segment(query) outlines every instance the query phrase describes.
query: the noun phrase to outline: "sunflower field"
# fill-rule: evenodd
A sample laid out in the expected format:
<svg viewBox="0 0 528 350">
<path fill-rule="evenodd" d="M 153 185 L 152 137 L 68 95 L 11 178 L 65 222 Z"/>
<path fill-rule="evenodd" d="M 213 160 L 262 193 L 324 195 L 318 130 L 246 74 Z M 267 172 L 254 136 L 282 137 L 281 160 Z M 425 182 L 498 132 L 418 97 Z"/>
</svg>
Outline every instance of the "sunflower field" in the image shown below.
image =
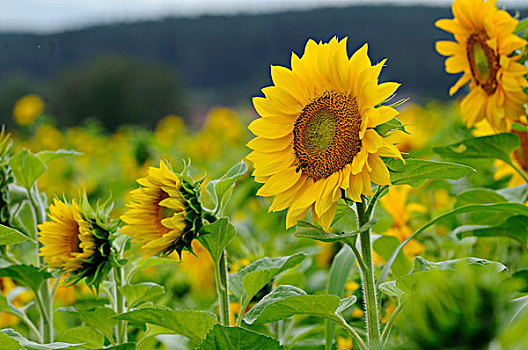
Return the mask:
<svg viewBox="0 0 528 350">
<path fill-rule="evenodd" d="M 231 349 L 235 350 L 388 349 L 528 349 L 528 19 L 516 18 L 490 0 L 454 0 L 451 16 L 430 24 L 452 35 L 452 39 L 434 43 L 436 51 L 445 58 L 445 73 L 460 75 L 448 94 L 463 90 L 461 99 L 418 105 L 396 93 L 401 83 L 378 81 L 386 60 L 371 62 L 368 43 L 349 53 L 346 36 L 319 42 L 308 40 L 302 53 L 292 53 L 289 67 L 271 65 L 269 86 L 256 90 L 250 108 L 212 107 L 201 127 L 193 127 L 174 114 L 160 120 L 154 130 L 124 125 L 111 134 L 95 124 L 60 129 L 42 97 L 33 93 L 20 98 L 13 107 L 14 128 L 0 130 L 0 349 Z"/>
</svg>

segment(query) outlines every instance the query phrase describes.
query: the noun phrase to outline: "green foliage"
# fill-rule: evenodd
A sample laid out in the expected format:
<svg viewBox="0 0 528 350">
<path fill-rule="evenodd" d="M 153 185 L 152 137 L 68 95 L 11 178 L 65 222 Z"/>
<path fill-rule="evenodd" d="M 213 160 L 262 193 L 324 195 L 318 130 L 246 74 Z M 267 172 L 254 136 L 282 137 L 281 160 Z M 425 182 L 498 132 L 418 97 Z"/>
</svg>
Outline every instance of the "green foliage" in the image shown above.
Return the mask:
<svg viewBox="0 0 528 350">
<path fill-rule="evenodd" d="M 40 158 L 29 151 L 24 149 L 9 159 L 9 164 L 18 182 L 22 185 L 27 189 L 30 190 L 36 180 L 44 173 L 46 169 L 46 165 Z"/>
<path fill-rule="evenodd" d="M 520 144 L 519 137 L 512 133 L 502 133 L 500 134 L 471 138 L 446 146 L 434 148 L 434 151 L 444 157 L 450 159 L 477 159 L 481 158 L 488 159 L 500 159 L 507 163 L 511 163 L 510 155 Z"/>
<path fill-rule="evenodd" d="M 47 164 L 52 161 L 56 159 L 78 155 L 82 154 L 74 150 L 66 150 L 60 149 L 56 151 L 42 151 L 36 154 L 37 157 L 45 164 Z"/>
<path fill-rule="evenodd" d="M 232 192 L 237 182 L 248 170 L 247 164 L 242 160 L 231 168 L 228 172 L 221 177 L 208 183 L 206 187 L 206 191 L 213 207 L 212 209 L 215 215 L 223 215 Z"/>
<path fill-rule="evenodd" d="M 381 235 L 374 240 L 372 244 L 374 250 L 385 260 L 390 259 L 391 255 L 400 244 L 400 242 L 397 238 L 393 236 L 389 236 Z M 407 257 L 403 253 L 401 250 L 396 257 L 391 267 L 393 277 L 397 278 L 403 275 L 408 273 L 411 269 L 411 264 Z"/>
<path fill-rule="evenodd" d="M 407 133 L 405 129 L 405 125 L 402 124 L 397 118 L 393 118 L 393 119 L 389 121 L 379 125 L 374 128 L 375 131 L 383 137 L 387 137 L 391 135 L 394 131 L 399 131 Z"/>
<path fill-rule="evenodd" d="M 113 339 L 113 328 L 117 325 L 117 320 L 112 316 L 115 316 L 115 311 L 107 307 L 99 307 L 91 309 L 83 310 L 72 307 L 66 307 L 58 309 L 63 312 L 68 313 L 75 316 L 79 318 L 83 321 L 85 325 L 99 332 L 103 335 L 109 340 Z"/>
<path fill-rule="evenodd" d="M 47 279 L 53 276 L 48 272 L 31 265 L 25 265 L 13 265 L 6 267 L 0 269 L 0 277 L 7 277 L 11 278 L 19 283 L 28 287 L 36 293 L 40 287 L 43 282 Z"/>
<path fill-rule="evenodd" d="M 100 349 L 104 347 L 104 336 L 100 332 L 89 326 L 85 325 L 77 327 L 70 328 L 60 335 L 59 338 L 62 341 L 72 343 L 78 343 L 82 344 L 82 347 L 88 349 Z"/>
<path fill-rule="evenodd" d="M 0 225 L 0 246 L 3 245 L 8 245 L 20 243 L 29 240 L 34 242 L 34 240 L 30 238 L 26 235 L 19 231 L 13 228 L 2 225 Z"/>
<path fill-rule="evenodd" d="M 229 243 L 236 235 L 236 228 L 230 223 L 228 218 L 223 218 L 203 227 L 199 236 L 198 239 L 209 252 L 217 265 L 225 249 Z"/>
<path fill-rule="evenodd" d="M 419 187 L 428 179 L 452 179 L 457 180 L 475 171 L 473 168 L 464 165 L 452 163 L 432 161 L 416 159 L 406 159 L 405 164 L 402 171 L 402 165 L 401 160 L 388 158 L 385 161 L 390 171 L 390 180 L 393 185 L 401 185 L 406 184 L 415 187 Z"/>
<path fill-rule="evenodd" d="M 162 286 L 155 283 L 149 282 L 144 282 L 137 284 L 129 284 L 119 288 L 121 292 L 125 297 L 127 301 L 128 307 L 130 309 L 137 307 L 144 303 L 149 302 L 154 302 L 156 298 L 162 296 L 165 292 L 165 288 Z"/>
<path fill-rule="evenodd" d="M 295 315 L 302 315 L 328 319 L 337 322 L 341 322 L 337 313 L 338 312 L 349 307 L 356 301 L 355 297 L 350 299 L 346 299 L 342 309 L 338 311 L 341 301 L 339 297 L 335 295 L 308 295 L 301 289 L 291 286 L 279 286 L 253 306 L 244 317 L 244 321 L 249 324 L 261 324 L 286 319 Z"/>
<path fill-rule="evenodd" d="M 519 242 L 523 248 L 528 249 L 528 216 L 522 215 L 514 215 L 516 216 L 507 217 L 504 221 L 499 224 L 486 226 L 481 225 L 475 226 L 462 226 L 457 229 L 456 232 L 457 237 L 460 238 L 472 236 L 477 237 L 509 237 Z"/>
<path fill-rule="evenodd" d="M 359 229 L 349 233 L 336 234 L 328 233 L 318 227 L 311 224 L 303 221 L 299 221 L 296 226 L 295 236 L 302 238 L 308 238 L 319 241 L 326 242 L 335 242 L 349 239 L 355 237 L 361 233 L 371 229 L 377 222 L 377 219 L 373 219 L 360 227 Z"/>
<path fill-rule="evenodd" d="M 45 344 L 41 344 L 27 339 L 21 335 L 17 332 L 10 328 L 1 329 L 0 332 L 11 339 L 6 343 L 9 347 L 5 349 L 14 350 L 22 349 L 31 350 L 43 350 L 66 349 L 76 349 L 81 347 L 81 344 L 73 344 L 61 342 L 56 342 Z M 1 340 L 4 345 L 3 336 L 0 339 Z M 17 348 L 17 342 L 20 345 Z M 15 340 L 14 344 L 11 340 Z"/>
<path fill-rule="evenodd" d="M 235 297 L 240 300 L 240 303 L 243 309 L 248 305 L 252 297 L 273 278 L 282 272 L 299 264 L 305 259 L 306 255 L 301 253 L 295 254 L 296 255 L 274 258 L 262 258 L 245 267 L 237 273 L 229 275 L 229 288 Z"/>
<path fill-rule="evenodd" d="M 209 332 L 206 337 L 197 350 L 221 350 L 225 349 L 240 350 L 260 350 L 264 349 L 268 350 L 279 350 L 283 349 L 279 342 L 271 338 L 249 330 L 238 327 L 226 327 L 217 324 Z"/>
<path fill-rule="evenodd" d="M 142 308 L 144 309 L 135 310 L 114 316 L 113 319 L 129 321 L 135 323 L 146 323 L 161 326 L 169 330 L 174 334 L 184 335 L 194 342 L 198 344 L 206 337 L 207 333 L 217 321 L 214 315 L 208 312 L 191 310 L 172 310 L 165 308 Z"/>
</svg>

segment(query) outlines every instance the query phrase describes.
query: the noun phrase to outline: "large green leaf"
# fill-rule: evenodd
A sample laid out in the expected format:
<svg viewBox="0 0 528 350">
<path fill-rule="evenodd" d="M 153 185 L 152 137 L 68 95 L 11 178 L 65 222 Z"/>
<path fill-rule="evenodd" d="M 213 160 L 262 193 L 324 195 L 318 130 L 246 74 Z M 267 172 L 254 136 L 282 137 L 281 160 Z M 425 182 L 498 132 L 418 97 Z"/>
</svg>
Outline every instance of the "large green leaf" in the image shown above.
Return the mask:
<svg viewBox="0 0 528 350">
<path fill-rule="evenodd" d="M 79 155 L 83 154 L 74 150 L 68 150 L 60 149 L 56 151 L 42 151 L 36 154 L 37 157 L 45 164 L 47 164 L 53 160 L 58 159 L 65 157 Z"/>
<path fill-rule="evenodd" d="M 0 224 L 0 245 L 8 245 L 20 243 L 29 240 L 35 243 L 35 241 L 21 232 L 13 228 L 5 226 Z"/>
<path fill-rule="evenodd" d="M 337 234 L 327 233 L 322 229 L 307 222 L 301 221 L 297 222 L 295 236 L 302 238 L 308 238 L 319 241 L 326 242 L 334 242 L 356 237 L 357 235 L 370 229 L 378 222 L 374 219 L 361 226 L 358 230 L 348 233 Z"/>
<path fill-rule="evenodd" d="M 134 308 L 145 302 L 150 301 L 154 301 L 158 297 L 165 293 L 165 288 L 162 286 L 155 283 L 149 282 L 142 283 L 136 284 L 131 284 L 120 287 L 121 292 L 125 297 L 127 301 L 129 309 Z"/>
<path fill-rule="evenodd" d="M 388 274 L 392 264 L 396 258 L 399 252 L 408 242 L 433 225 L 447 218 L 460 214 L 479 211 L 486 212 L 498 212 L 505 213 L 509 215 L 521 215 L 528 216 L 528 207 L 520 203 L 500 203 L 496 204 L 471 204 L 456 208 L 433 219 L 421 227 L 410 236 L 396 248 L 392 255 L 383 268 L 378 279 L 378 283 L 383 283 L 385 280 Z"/>
<path fill-rule="evenodd" d="M 194 342 L 198 344 L 206 337 L 207 333 L 217 321 L 214 315 L 208 312 L 192 310 L 174 310 L 159 307 L 157 308 L 146 308 L 135 310 L 122 314 L 113 317 L 114 319 L 125 320 L 130 322 L 143 324 L 147 323 L 164 327 L 172 331 L 172 333 L 186 336 Z"/>
<path fill-rule="evenodd" d="M 244 321 L 249 324 L 261 324 L 286 319 L 295 315 L 302 315 L 328 319 L 336 322 L 340 322 L 339 316 L 336 313 L 340 305 L 341 301 L 338 296 L 329 294 L 323 295 L 308 295 L 300 289 L 292 286 L 280 286 L 274 290 L 263 298 L 244 315 Z M 345 306 L 351 306 L 356 299 L 349 299 Z"/>
<path fill-rule="evenodd" d="M 45 172 L 46 166 L 44 162 L 38 157 L 32 153 L 25 149 L 23 149 L 9 160 L 9 165 L 14 173 L 15 177 L 19 183 L 29 190 L 32 186 L 35 181 Z"/>
<path fill-rule="evenodd" d="M 247 172 L 248 167 L 243 160 L 235 165 L 225 174 L 220 178 L 209 182 L 206 187 L 206 191 L 209 195 L 213 205 L 215 214 L 223 214 L 224 210 L 238 179 Z"/>
<path fill-rule="evenodd" d="M 111 340 L 113 336 L 112 331 L 115 326 L 116 326 L 117 322 L 112 316 L 115 316 L 115 312 L 111 309 L 107 307 L 99 307 L 87 310 L 81 310 L 72 306 L 58 309 L 58 310 L 69 313 L 74 316 L 80 318 L 85 324 L 87 326 L 98 331 L 108 339 Z"/>
<path fill-rule="evenodd" d="M 351 248 L 348 245 L 344 245 L 334 258 L 328 275 L 327 286 L 327 294 L 337 295 L 338 297 L 342 297 L 344 286 L 355 261 L 355 258 Z M 325 320 L 325 345 L 326 349 L 331 349 L 334 341 L 334 334 L 335 324 L 329 320 Z"/>
<path fill-rule="evenodd" d="M 373 249 L 386 261 L 389 259 L 394 251 L 399 245 L 401 243 L 397 237 L 391 236 L 381 235 L 373 241 Z M 400 251 L 393 263 L 391 269 L 392 271 L 392 275 L 396 278 L 408 273 L 411 269 L 412 265 L 408 258 L 403 254 L 403 251 Z"/>
<path fill-rule="evenodd" d="M 420 257 L 416 257 L 415 259 L 413 268 L 410 274 L 403 276 L 396 280 L 396 287 L 409 295 L 417 282 L 424 278 L 425 274 L 430 273 L 434 273 L 437 271 L 453 270 L 459 267 L 468 267 L 490 271 L 499 272 L 506 270 L 507 268 L 502 263 L 472 257 L 438 262 L 430 262 Z"/>
<path fill-rule="evenodd" d="M 27 339 L 20 334 L 14 330 L 10 328 L 6 328 L 1 330 L 2 334 L 6 335 L 15 340 L 23 349 L 30 350 L 42 350 L 65 349 L 74 349 L 78 348 L 83 344 L 73 344 L 61 342 L 56 342 L 44 344 L 37 343 Z M 0 349 L 12 350 L 20 348 L 16 347 L 7 347 L 0 347 Z M 8 342 L 9 345 L 15 345 L 11 342 Z M 3 341 L 0 346 L 3 346 Z M 1 337 L 0 340 L 4 340 Z"/>
<path fill-rule="evenodd" d="M 300 253 L 290 256 L 271 258 L 262 258 L 245 267 L 238 272 L 229 276 L 229 287 L 235 297 L 239 299 L 242 307 L 245 308 L 249 303 L 252 297 L 273 278 L 282 272 L 295 266 L 302 262 L 305 259 L 306 255 L 302 253 Z"/>
<path fill-rule="evenodd" d="M 408 159 L 405 161 L 405 165 L 402 170 L 400 165 L 396 164 L 402 161 L 398 159 L 387 158 L 385 161 L 390 170 L 390 180 L 393 185 L 398 185 L 407 184 L 413 187 L 418 187 L 424 183 L 427 179 L 450 179 L 457 180 L 476 170 L 468 166 L 459 164 L 416 159 Z"/>
<path fill-rule="evenodd" d="M 502 203 L 509 202 L 501 194 L 493 190 L 485 188 L 477 188 L 468 190 L 457 195 L 456 202 L 454 206 L 456 208 L 466 205 L 473 204 L 485 204 Z M 494 224 L 507 218 L 507 214 L 503 213 L 475 212 L 476 213 L 471 213 L 466 222 L 476 223 L 482 225 Z"/>
<path fill-rule="evenodd" d="M 228 218 L 221 218 L 211 224 L 204 226 L 201 230 L 202 234 L 197 238 L 209 252 L 214 261 L 218 263 L 225 249 L 229 243 L 236 235 L 236 228 L 230 223 Z"/>
<path fill-rule="evenodd" d="M 528 242 L 528 216 L 522 215 L 517 215 L 509 217 L 500 224 L 491 226 L 465 226 L 459 227 L 456 231 L 456 235 L 460 238 L 472 236 L 477 237 L 509 237 L 519 242 L 524 248 L 528 248 L 527 244 Z"/>
<path fill-rule="evenodd" d="M 48 272 L 31 265 L 12 265 L 4 268 L 0 268 L 0 277 L 9 277 L 21 284 L 26 286 L 32 289 L 36 293 L 40 287 L 43 281 L 53 276 Z"/>
<path fill-rule="evenodd" d="M 249 330 L 238 327 L 227 327 L 217 324 L 210 331 L 205 339 L 197 350 L 265 350 L 279 350 L 284 349 L 277 340 Z"/>
<path fill-rule="evenodd" d="M 70 343 L 82 343 L 82 347 L 88 349 L 102 349 L 104 346 L 104 336 L 93 328 L 88 326 L 78 326 L 80 327 L 69 328 L 57 338 L 62 341 Z"/>
<path fill-rule="evenodd" d="M 518 136 L 512 133 L 503 133 L 494 135 L 471 138 L 446 146 L 433 148 L 434 151 L 444 157 L 450 159 L 472 159 L 485 158 L 500 159 L 508 163 L 511 163 L 510 155 L 515 149 L 519 147 L 520 143 Z"/>
<path fill-rule="evenodd" d="M 1 346 L 0 349 L 9 350 L 24 350 L 24 349 L 20 344 L 20 343 L 6 334 L 1 331 L 0 332 L 0 342 Z"/>
</svg>

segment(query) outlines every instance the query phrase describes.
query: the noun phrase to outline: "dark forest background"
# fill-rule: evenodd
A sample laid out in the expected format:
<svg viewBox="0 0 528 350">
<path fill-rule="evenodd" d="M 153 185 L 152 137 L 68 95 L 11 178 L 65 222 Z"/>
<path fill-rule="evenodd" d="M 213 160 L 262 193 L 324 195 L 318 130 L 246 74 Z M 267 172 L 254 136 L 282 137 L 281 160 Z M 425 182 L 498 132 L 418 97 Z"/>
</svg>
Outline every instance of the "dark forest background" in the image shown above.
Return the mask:
<svg viewBox="0 0 528 350">
<path fill-rule="evenodd" d="M 14 33 L 0 33 L 0 122 L 10 124 L 13 101 L 26 93 L 37 93 L 44 97 L 48 113 L 56 117 L 62 125 L 72 125 L 91 117 L 99 118 L 109 131 L 124 123 L 135 123 L 150 127 L 160 118 L 168 114 L 179 114 L 190 121 L 213 105 L 236 106 L 248 106 L 251 97 L 259 94 L 261 88 L 271 83 L 269 65 L 289 65 L 291 51 L 301 54 L 308 38 L 327 41 L 335 35 L 340 37 L 348 36 L 349 54 L 368 41 L 370 58 L 375 62 L 389 58 L 380 80 L 403 82 L 398 97 L 410 97 L 418 103 L 431 99 L 448 99 L 447 90 L 457 77 L 445 74 L 443 66 L 444 59 L 434 51 L 434 42 L 451 36 L 433 26 L 438 18 L 452 17 L 449 7 L 352 6 L 266 14 L 250 14 L 227 16 L 204 16 L 193 18 L 168 18 L 160 20 L 96 26 L 83 29 L 43 35 Z"/>
</svg>

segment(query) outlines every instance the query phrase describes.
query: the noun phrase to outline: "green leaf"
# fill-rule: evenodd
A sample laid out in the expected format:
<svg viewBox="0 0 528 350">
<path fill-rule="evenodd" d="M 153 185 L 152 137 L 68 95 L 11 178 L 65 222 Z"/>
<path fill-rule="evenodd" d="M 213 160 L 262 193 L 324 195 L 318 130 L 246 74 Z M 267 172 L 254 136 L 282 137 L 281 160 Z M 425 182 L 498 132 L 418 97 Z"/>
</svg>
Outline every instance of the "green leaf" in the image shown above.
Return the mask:
<svg viewBox="0 0 528 350">
<path fill-rule="evenodd" d="M 528 238 L 528 216 L 520 215 L 515 215 L 508 218 L 498 225 L 490 226 L 479 226 L 459 227 L 456 231 L 457 238 L 460 238 L 472 236 L 477 237 L 508 237 L 517 241 L 525 248 L 527 248 Z"/>
<path fill-rule="evenodd" d="M 198 344 L 206 337 L 207 333 L 217 321 L 215 316 L 209 312 L 192 310 L 173 310 L 158 307 L 160 308 L 146 308 L 135 310 L 115 316 L 112 318 L 142 324 L 147 323 L 164 327 L 172 331 L 173 334 L 178 334 L 186 336 L 194 342 Z"/>
<path fill-rule="evenodd" d="M 471 138 L 447 146 L 432 148 L 435 152 L 443 157 L 450 159 L 480 159 L 484 158 L 501 159 L 507 163 L 511 163 L 510 154 L 521 144 L 518 136 L 512 133 L 502 133 L 500 134 Z"/>
<path fill-rule="evenodd" d="M 509 215 L 515 214 L 528 216 L 528 207 L 520 203 L 499 203 L 495 204 L 472 204 L 453 209 L 452 211 L 445 213 L 431 220 L 416 231 L 397 247 L 383 268 L 378 279 L 378 283 L 383 283 L 385 280 L 388 274 L 392 264 L 396 258 L 400 250 L 411 240 L 431 226 L 445 219 L 459 214 L 479 211 L 486 212 L 499 212 L 506 213 Z"/>
<path fill-rule="evenodd" d="M 461 193 L 457 195 L 456 199 L 455 208 L 470 204 L 480 204 L 501 203 L 508 202 L 505 198 L 496 192 L 490 189 L 484 188 L 480 188 L 476 189 L 471 189 Z"/>
<path fill-rule="evenodd" d="M 393 236 L 380 235 L 378 238 L 373 241 L 373 249 L 386 261 L 390 258 L 395 249 L 400 245 L 399 239 Z M 408 273 L 412 267 L 411 263 L 407 257 L 403 253 L 403 251 L 400 251 L 397 256 L 393 263 L 391 268 L 393 276 L 397 278 Z"/>
<path fill-rule="evenodd" d="M 145 283 L 134 284 L 130 284 L 119 288 L 122 293 L 125 297 L 127 301 L 129 309 L 134 308 L 145 302 L 150 301 L 154 301 L 158 297 L 165 293 L 165 288 L 162 286 L 155 283 L 149 282 L 143 282 Z"/>
<path fill-rule="evenodd" d="M 218 263 L 225 249 L 229 243 L 237 233 L 235 227 L 230 223 L 228 218 L 222 218 L 215 221 L 215 222 L 205 226 L 201 230 L 202 234 L 199 235 L 198 239 L 209 252 L 214 261 Z"/>
<path fill-rule="evenodd" d="M 6 328 L 1 330 L 2 334 L 6 335 L 13 339 L 21 345 L 23 349 L 32 350 L 41 350 L 64 349 L 73 349 L 78 348 L 83 344 L 73 344 L 61 342 L 55 342 L 46 344 L 42 344 L 31 341 L 27 339 L 20 334 L 14 330 L 10 328 Z M 18 349 L 17 347 L 11 348 L 6 348 L 2 347 L 1 349 L 7 349 L 9 350 L 14 349 Z"/>
<path fill-rule="evenodd" d="M 122 344 L 111 346 L 104 348 L 106 350 L 136 350 L 136 344 L 131 342 L 127 342 Z"/>
<path fill-rule="evenodd" d="M 280 286 L 264 297 L 244 315 L 244 321 L 249 324 L 262 324 L 276 321 L 286 319 L 295 315 L 302 315 L 339 321 L 336 311 L 340 305 L 341 300 L 338 296 L 332 295 L 307 295 L 304 291 L 292 286 Z"/>
<path fill-rule="evenodd" d="M 302 253 L 294 254 L 296 255 L 274 258 L 262 258 L 245 267 L 237 273 L 229 275 L 229 287 L 236 298 L 240 300 L 241 306 L 243 309 L 248 305 L 252 297 L 273 278 L 282 272 L 295 266 L 302 262 L 305 259 L 306 255 Z"/>
<path fill-rule="evenodd" d="M 209 195 L 214 205 L 214 213 L 222 215 L 225 209 L 227 203 L 236 184 L 236 182 L 240 177 L 246 173 L 248 168 L 245 162 L 243 160 L 235 165 L 225 174 L 221 178 L 212 181 L 208 183 L 206 187 L 206 191 Z"/>
<path fill-rule="evenodd" d="M 408 133 L 405 129 L 405 127 L 397 118 L 393 118 L 393 119 L 386 122 L 375 127 L 375 131 L 383 137 L 386 137 L 392 134 L 392 132 L 398 130 L 403 132 Z"/>
<path fill-rule="evenodd" d="M 296 228 L 295 237 L 308 238 L 324 242 L 334 242 L 354 237 L 361 233 L 370 229 L 377 223 L 377 219 L 374 219 L 364 224 L 360 229 L 359 229 L 350 233 L 346 233 L 338 234 L 327 233 L 322 229 L 307 222 L 301 221 L 297 222 Z"/>
<path fill-rule="evenodd" d="M 32 153 L 25 149 L 23 149 L 9 160 L 9 164 L 18 182 L 22 185 L 29 190 L 32 186 L 35 181 L 44 173 L 46 169 L 46 165 L 40 158 L 36 156 Z"/>
<path fill-rule="evenodd" d="M 528 29 L 528 18 L 523 18 L 525 19 L 520 20 L 517 25 L 514 31 L 514 33 L 519 33 L 527 29 Z"/>
<path fill-rule="evenodd" d="M 36 154 L 37 157 L 45 164 L 47 164 L 53 160 L 66 157 L 78 155 L 82 155 L 83 154 L 74 150 L 68 150 L 60 149 L 56 151 L 42 151 Z"/>
<path fill-rule="evenodd" d="M 80 327 L 68 328 L 59 338 L 60 340 L 71 343 L 82 343 L 82 347 L 88 349 L 100 349 L 104 347 L 104 336 L 97 331 L 91 327 L 87 326 L 78 326 Z"/>
<path fill-rule="evenodd" d="M 21 284 L 26 286 L 32 289 L 36 294 L 43 281 L 53 276 L 48 272 L 31 265 L 12 265 L 4 268 L 0 268 L 0 277 L 9 277 Z"/>
<path fill-rule="evenodd" d="M 24 350 L 24 348 L 15 339 L 10 337 L 1 331 L 0 332 L 0 339 L 1 349 L 6 350 Z"/>
<path fill-rule="evenodd" d="M 138 273 L 141 269 L 151 267 L 163 265 L 176 264 L 180 262 L 175 259 L 164 257 L 157 257 L 153 256 L 145 259 L 137 259 L 132 263 L 133 267 L 129 274 L 128 280 L 132 281 L 132 279 L 136 273 Z"/>
<path fill-rule="evenodd" d="M 105 336 L 109 340 L 113 339 L 112 329 L 116 326 L 117 322 L 112 316 L 115 316 L 115 312 L 111 309 L 107 307 L 99 307 L 87 310 L 81 310 L 72 306 L 70 307 L 59 308 L 58 310 L 69 313 L 81 319 L 85 324 L 85 325 L 98 331 Z"/>
<path fill-rule="evenodd" d="M 416 257 L 415 259 L 413 268 L 410 274 L 400 277 L 396 282 L 396 287 L 406 293 L 410 294 L 416 283 L 420 280 L 424 278 L 424 274 L 437 271 L 454 270 L 455 268 L 464 266 L 479 269 L 484 269 L 489 271 L 500 272 L 508 269 L 501 263 L 473 257 L 437 262 L 430 262 L 420 257 Z"/>
<path fill-rule="evenodd" d="M 0 294 L 0 313 L 4 312 L 7 313 L 23 318 L 25 316 L 24 312 L 19 309 L 15 307 L 10 303 L 6 297 Z"/>
<path fill-rule="evenodd" d="M 243 328 L 237 327 L 227 327 L 217 324 L 209 332 L 205 339 L 197 350 L 269 350 L 282 350 L 283 348 L 277 340 Z"/>
<path fill-rule="evenodd" d="M 476 170 L 468 166 L 459 164 L 416 159 L 407 159 L 405 162 L 405 166 L 402 171 L 391 170 L 397 168 L 393 163 L 402 162 L 398 159 L 387 158 L 385 160 L 390 170 L 390 180 L 393 185 L 398 185 L 407 184 L 413 187 L 418 187 L 424 183 L 428 179 L 450 179 L 457 180 Z"/>
<path fill-rule="evenodd" d="M 341 299 L 340 303 L 336 311 L 337 314 L 341 314 L 351 307 L 356 303 L 357 299 L 357 297 L 353 295 L 352 296 L 345 298 Z"/>
<path fill-rule="evenodd" d="M 381 292 L 387 295 L 398 298 L 398 299 L 402 297 L 405 293 L 399 289 L 396 285 L 396 281 L 388 281 L 390 282 L 385 282 L 380 284 L 378 288 Z"/>
<path fill-rule="evenodd" d="M 327 294 L 332 294 L 341 297 L 343 293 L 345 283 L 346 283 L 348 276 L 355 262 L 355 258 L 351 248 L 348 245 L 344 245 L 334 258 L 328 275 L 327 290 Z M 331 349 L 334 341 L 334 334 L 335 324 L 329 320 L 325 320 L 325 341 L 327 349 Z"/>
<path fill-rule="evenodd" d="M 498 194 L 505 198 L 508 202 L 512 202 L 525 203 L 528 199 L 528 184 L 524 184 L 522 185 L 510 188 L 504 188 L 497 191 Z"/>
<path fill-rule="evenodd" d="M 29 240 L 35 243 L 35 241 L 16 229 L 6 226 L 0 224 L 0 245 L 8 245 L 20 243 Z"/>
</svg>

